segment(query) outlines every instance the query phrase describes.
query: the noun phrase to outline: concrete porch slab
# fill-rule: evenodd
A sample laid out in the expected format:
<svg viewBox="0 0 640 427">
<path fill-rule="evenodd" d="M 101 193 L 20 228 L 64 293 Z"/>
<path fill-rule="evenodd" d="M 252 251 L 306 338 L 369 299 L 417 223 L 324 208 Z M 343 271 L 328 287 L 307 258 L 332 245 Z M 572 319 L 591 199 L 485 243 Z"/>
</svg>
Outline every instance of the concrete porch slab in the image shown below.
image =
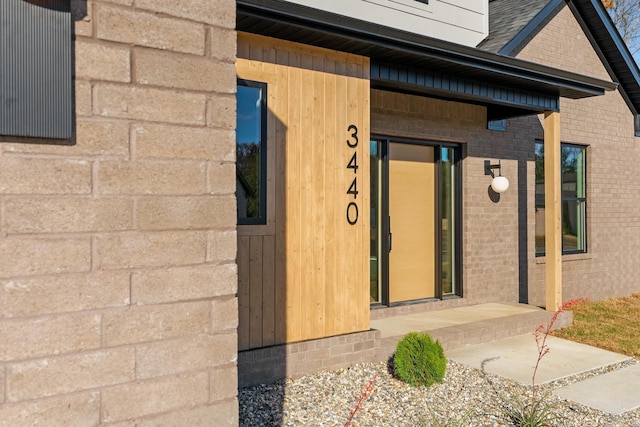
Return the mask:
<svg viewBox="0 0 640 427">
<path fill-rule="evenodd" d="M 446 352 L 446 356 L 454 361 L 504 377 L 531 386 L 533 372 L 538 353 L 533 333 L 529 333 L 484 343 L 465 346 L 461 348 Z M 617 363 L 631 359 L 626 356 L 586 345 L 549 336 L 546 342 L 551 351 L 541 361 L 536 377 L 536 383 L 541 384 L 565 377 Z"/>
<path fill-rule="evenodd" d="M 601 375 L 555 390 L 553 393 L 564 399 L 574 401 L 593 408 L 616 415 L 633 410 L 640 407 L 640 364 L 637 364 Z"/>
<path fill-rule="evenodd" d="M 371 321 L 371 328 L 381 331 L 381 338 L 394 337 L 401 337 L 412 331 L 429 331 L 456 326 L 517 315 L 540 312 L 539 308 L 521 304 L 515 305 L 491 303 L 440 310 L 428 311 L 419 313 L 379 319 Z"/>
</svg>

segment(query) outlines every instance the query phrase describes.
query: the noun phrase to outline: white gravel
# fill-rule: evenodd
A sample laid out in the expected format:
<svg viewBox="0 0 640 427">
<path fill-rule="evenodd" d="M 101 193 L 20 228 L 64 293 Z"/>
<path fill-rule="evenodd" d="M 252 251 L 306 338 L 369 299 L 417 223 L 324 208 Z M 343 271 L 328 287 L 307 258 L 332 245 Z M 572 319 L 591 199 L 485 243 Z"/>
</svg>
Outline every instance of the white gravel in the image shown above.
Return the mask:
<svg viewBox="0 0 640 427">
<path fill-rule="evenodd" d="M 531 396 L 531 387 L 527 386 L 449 361 L 444 382 L 428 388 L 410 386 L 392 377 L 386 363 L 361 364 L 347 369 L 310 375 L 293 380 L 289 379 L 270 385 L 262 385 L 240 390 L 239 396 L 240 412 L 240 426 L 344 426 L 366 385 L 375 379 L 371 393 L 353 419 L 353 426 L 509 426 L 514 424 L 503 415 L 502 408 L 517 396 L 523 399 Z M 537 387 L 537 396 L 545 396 L 544 401 L 553 406 L 553 414 L 562 418 L 558 421 L 550 422 L 551 426 L 574 427 L 640 427 L 640 409 L 616 416 L 561 399 L 551 394 L 553 389 L 632 364 L 640 363 L 637 359 L 585 373 Z"/>
</svg>

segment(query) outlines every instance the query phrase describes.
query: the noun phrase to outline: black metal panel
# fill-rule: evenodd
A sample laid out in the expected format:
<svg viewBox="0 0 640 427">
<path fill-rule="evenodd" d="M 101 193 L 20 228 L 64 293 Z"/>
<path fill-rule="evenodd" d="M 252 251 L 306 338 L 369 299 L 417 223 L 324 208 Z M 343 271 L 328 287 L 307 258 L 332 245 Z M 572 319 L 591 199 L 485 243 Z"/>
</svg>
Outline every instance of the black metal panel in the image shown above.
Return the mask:
<svg viewBox="0 0 640 427">
<path fill-rule="evenodd" d="M 70 2 L 66 0 L 31 1 L 17 0 L 0 0 L 0 135 L 61 139 L 72 138 L 72 48 Z"/>
<path fill-rule="evenodd" d="M 371 63 L 371 81 L 372 87 L 379 87 L 387 89 L 395 89 L 457 99 L 461 99 L 478 104 L 503 106 L 499 109 L 492 109 L 492 119 L 498 119 L 522 115 L 525 112 L 559 111 L 559 100 L 557 96 L 534 93 L 473 80 L 460 78 L 455 76 L 411 69 L 385 64 Z"/>
</svg>

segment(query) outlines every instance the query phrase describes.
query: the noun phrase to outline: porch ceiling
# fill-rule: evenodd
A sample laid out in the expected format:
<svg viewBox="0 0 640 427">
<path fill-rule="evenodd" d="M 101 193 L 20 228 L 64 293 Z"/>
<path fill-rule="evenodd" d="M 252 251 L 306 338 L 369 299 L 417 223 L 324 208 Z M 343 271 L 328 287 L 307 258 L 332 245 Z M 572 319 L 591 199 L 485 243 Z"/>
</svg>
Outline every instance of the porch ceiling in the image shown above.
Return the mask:
<svg viewBox="0 0 640 427">
<path fill-rule="evenodd" d="M 237 30 L 348 52 L 369 57 L 372 63 L 371 83 L 373 87 L 416 92 L 487 105 L 490 119 L 503 118 L 547 110 L 558 110 L 559 96 L 576 99 L 601 95 L 617 87 L 614 83 L 436 39 L 426 37 L 280 0 L 237 0 Z"/>
</svg>

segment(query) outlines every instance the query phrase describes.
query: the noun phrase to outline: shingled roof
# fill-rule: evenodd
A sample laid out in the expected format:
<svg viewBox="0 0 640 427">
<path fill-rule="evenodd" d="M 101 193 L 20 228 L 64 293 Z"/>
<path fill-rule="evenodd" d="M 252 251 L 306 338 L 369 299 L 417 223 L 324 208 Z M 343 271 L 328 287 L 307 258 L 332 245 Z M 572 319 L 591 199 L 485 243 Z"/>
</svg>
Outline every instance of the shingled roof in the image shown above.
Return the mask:
<svg viewBox="0 0 640 427">
<path fill-rule="evenodd" d="M 513 56 L 517 46 L 513 44 L 520 44 L 542 27 L 542 23 L 550 19 L 564 3 L 563 1 L 541 0 L 520 1 L 516 0 L 491 0 L 489 7 L 489 23 L 490 35 L 476 47 L 496 53 Z"/>
<path fill-rule="evenodd" d="M 489 36 L 479 44 L 478 48 L 502 55 L 515 57 L 526 44 L 566 5 L 570 8 L 614 81 L 619 84 L 620 92 L 635 118 L 636 136 L 640 136 L 640 70 L 600 0 L 489 0 Z"/>
</svg>

